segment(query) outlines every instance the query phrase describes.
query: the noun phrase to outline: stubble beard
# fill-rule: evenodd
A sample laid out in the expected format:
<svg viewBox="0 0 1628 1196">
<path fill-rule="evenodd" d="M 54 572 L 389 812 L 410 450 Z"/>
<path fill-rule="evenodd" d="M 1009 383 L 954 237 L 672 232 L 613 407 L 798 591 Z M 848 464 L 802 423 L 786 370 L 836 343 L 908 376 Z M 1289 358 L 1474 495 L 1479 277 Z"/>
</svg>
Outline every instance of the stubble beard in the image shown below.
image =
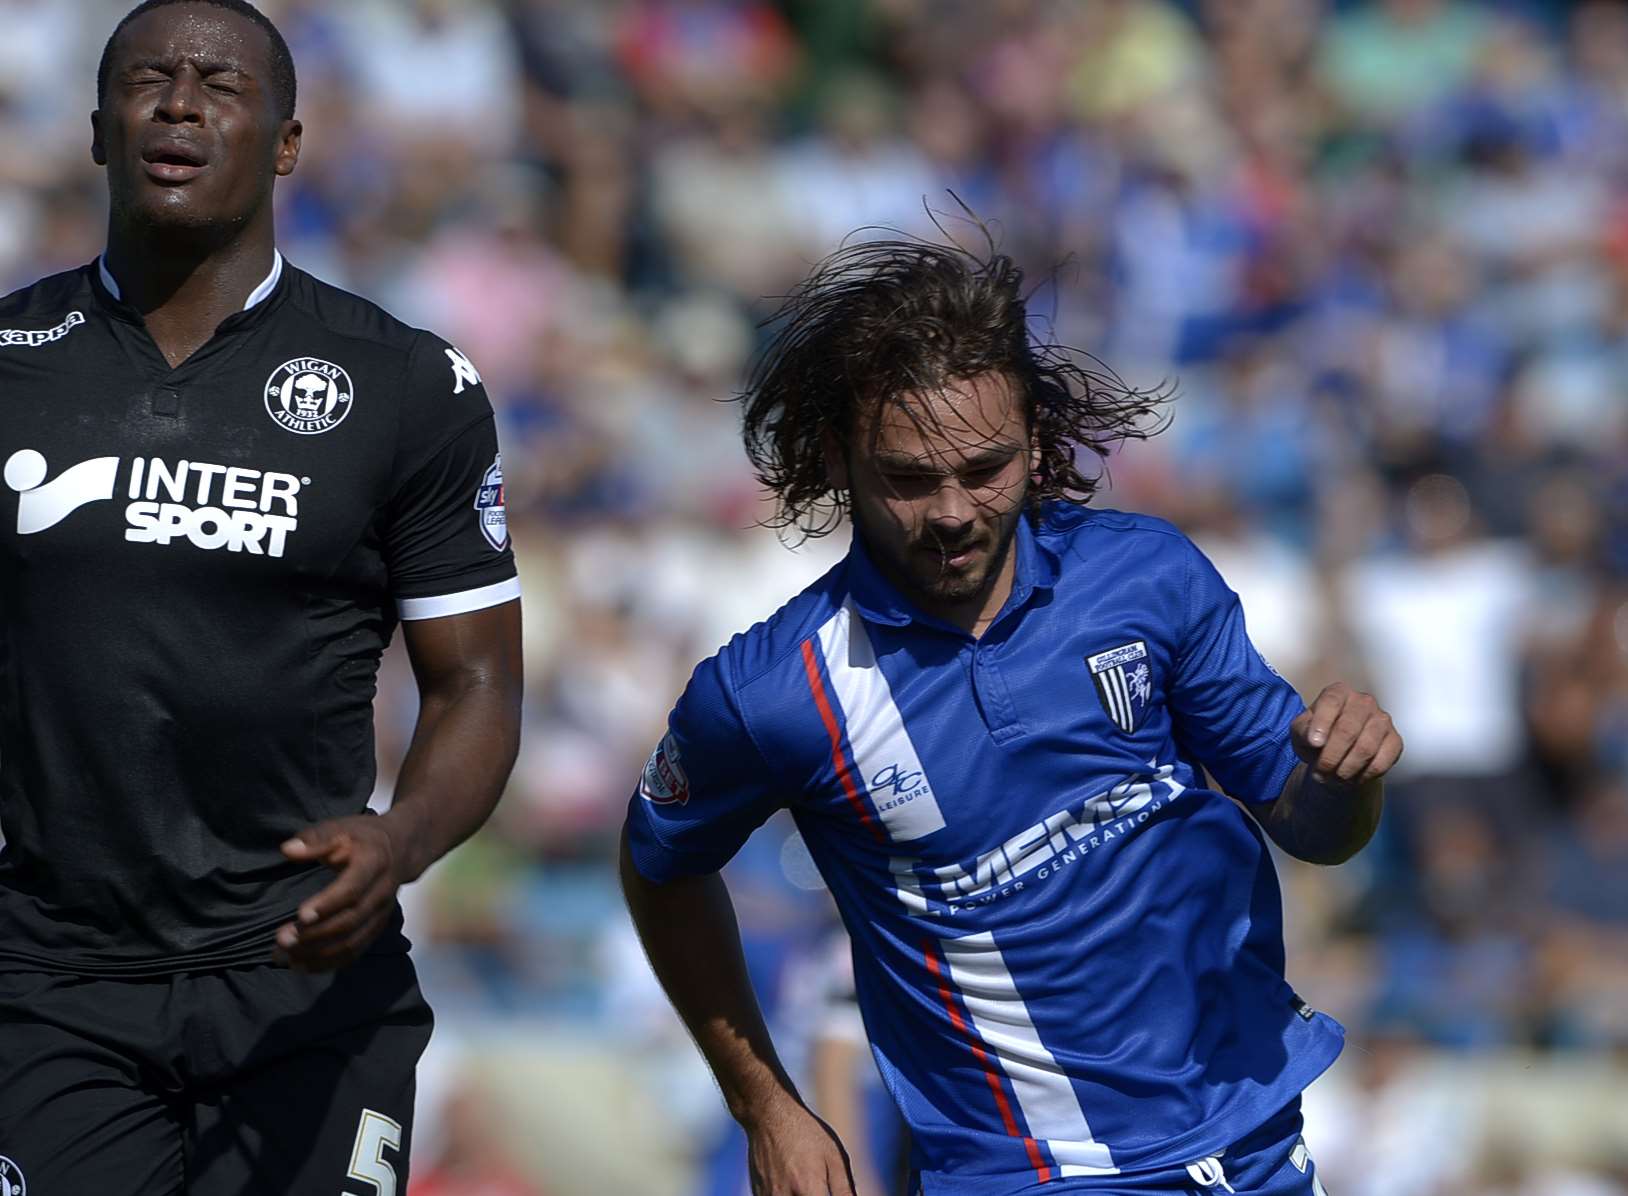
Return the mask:
<svg viewBox="0 0 1628 1196">
<path fill-rule="evenodd" d="M 1003 534 L 998 536 L 983 558 L 970 569 L 957 570 L 948 565 L 948 558 L 966 545 L 945 546 L 929 543 L 913 549 L 917 554 L 914 568 L 909 572 L 915 584 L 923 595 L 937 602 L 957 603 L 969 601 L 984 593 L 1003 567 L 1015 538 L 1016 520 Z M 921 548 L 938 549 L 939 562 L 935 569 L 930 559 L 920 552 Z"/>
</svg>

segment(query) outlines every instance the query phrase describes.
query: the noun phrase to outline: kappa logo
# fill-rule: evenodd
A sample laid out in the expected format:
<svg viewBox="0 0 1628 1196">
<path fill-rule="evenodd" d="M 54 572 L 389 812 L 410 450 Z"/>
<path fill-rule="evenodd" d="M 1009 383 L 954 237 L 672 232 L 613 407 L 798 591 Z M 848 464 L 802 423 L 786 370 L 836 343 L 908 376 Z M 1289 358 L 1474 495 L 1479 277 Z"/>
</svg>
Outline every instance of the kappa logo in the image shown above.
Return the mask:
<svg viewBox="0 0 1628 1196">
<path fill-rule="evenodd" d="M 0 330 L 0 347 L 38 347 L 52 343 L 65 337 L 75 328 L 85 323 L 85 318 L 82 312 L 74 311 L 69 313 L 63 321 L 52 328 L 43 330 L 9 329 Z"/>
<path fill-rule="evenodd" d="M 310 480 L 279 472 L 186 461 L 171 464 L 157 458 L 134 458 L 127 488 L 125 541 L 167 545 L 181 538 L 200 549 L 283 557 L 288 536 L 298 528 L 298 494 Z M 35 449 L 15 451 L 5 464 L 4 481 L 19 494 L 17 525 L 18 535 L 38 534 L 54 527 L 84 505 L 113 499 L 121 462 L 119 457 L 101 457 L 75 464 L 49 483 L 45 479 L 49 471 L 47 460 Z"/>
<path fill-rule="evenodd" d="M 9 1158 L 0 1155 L 0 1196 L 26 1196 L 26 1182 L 20 1167 Z"/>
<path fill-rule="evenodd" d="M 316 435 L 330 431 L 344 421 L 352 408 L 354 391 L 349 375 L 343 368 L 325 360 L 302 357 L 285 362 L 272 373 L 265 386 L 264 399 L 267 412 L 280 427 L 299 435 Z"/>
<path fill-rule="evenodd" d="M 680 752 L 673 734 L 670 730 L 662 739 L 649 759 L 641 776 L 639 788 L 641 796 L 654 804 L 687 804 L 690 794 L 689 780 L 683 767 Z"/>
<path fill-rule="evenodd" d="M 474 508 L 479 516 L 481 532 L 494 550 L 502 551 L 508 543 L 508 534 L 506 518 L 506 500 L 500 452 L 485 473 L 477 492 Z"/>
<path fill-rule="evenodd" d="M 445 352 L 451 363 L 455 383 L 453 395 L 461 395 L 468 386 L 479 386 L 483 382 L 480 375 L 467 356 L 458 350 L 448 347 Z"/>
<path fill-rule="evenodd" d="M 1110 719 L 1127 734 L 1135 731 L 1151 700 L 1152 684 L 1149 655 L 1144 641 L 1136 641 L 1085 658 L 1098 695 Z"/>
</svg>

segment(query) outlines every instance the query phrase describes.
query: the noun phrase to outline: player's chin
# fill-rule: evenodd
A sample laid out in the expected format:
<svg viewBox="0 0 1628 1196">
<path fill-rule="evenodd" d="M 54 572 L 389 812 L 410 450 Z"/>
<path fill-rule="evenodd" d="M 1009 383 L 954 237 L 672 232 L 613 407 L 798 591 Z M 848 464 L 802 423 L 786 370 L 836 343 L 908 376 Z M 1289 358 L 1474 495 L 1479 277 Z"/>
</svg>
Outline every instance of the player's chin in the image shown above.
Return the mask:
<svg viewBox="0 0 1628 1196">
<path fill-rule="evenodd" d="M 923 590 L 937 601 L 953 602 L 971 599 L 981 593 L 988 573 L 987 567 L 961 571 L 945 570 L 931 577 L 923 579 Z"/>
<path fill-rule="evenodd" d="M 235 222 L 231 216 L 222 214 L 220 205 L 212 201 L 207 188 L 200 188 L 194 183 L 166 186 L 154 183 L 142 186 L 133 198 L 130 211 L 140 223 L 156 231 L 172 230 L 176 231 L 208 229 Z"/>
</svg>

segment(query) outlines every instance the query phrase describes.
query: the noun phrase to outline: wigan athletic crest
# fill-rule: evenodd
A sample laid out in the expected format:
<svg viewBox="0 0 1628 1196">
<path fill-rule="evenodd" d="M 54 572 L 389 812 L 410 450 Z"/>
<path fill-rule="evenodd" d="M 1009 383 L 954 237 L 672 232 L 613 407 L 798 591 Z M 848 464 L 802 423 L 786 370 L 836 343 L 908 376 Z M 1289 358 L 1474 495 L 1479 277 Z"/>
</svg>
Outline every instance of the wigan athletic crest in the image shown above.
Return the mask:
<svg viewBox="0 0 1628 1196">
<path fill-rule="evenodd" d="M 478 489 L 474 507 L 478 514 L 482 533 L 494 550 L 502 551 L 508 543 L 505 496 L 501 457 L 499 453 L 485 473 Z"/>
<path fill-rule="evenodd" d="M 1152 687 L 1149 655 L 1144 641 L 1136 641 L 1085 658 L 1102 705 L 1112 721 L 1126 733 L 1134 732 L 1151 701 Z"/>
<path fill-rule="evenodd" d="M 21 1169 L 8 1158 L 0 1157 L 0 1196 L 26 1196 L 26 1184 Z"/>
<path fill-rule="evenodd" d="M 323 360 L 311 358 L 296 358 L 284 363 L 268 378 L 264 396 L 267 413 L 284 429 L 302 435 L 314 435 L 326 432 L 339 425 L 348 414 L 352 404 L 353 390 L 349 375 L 343 368 Z"/>
</svg>

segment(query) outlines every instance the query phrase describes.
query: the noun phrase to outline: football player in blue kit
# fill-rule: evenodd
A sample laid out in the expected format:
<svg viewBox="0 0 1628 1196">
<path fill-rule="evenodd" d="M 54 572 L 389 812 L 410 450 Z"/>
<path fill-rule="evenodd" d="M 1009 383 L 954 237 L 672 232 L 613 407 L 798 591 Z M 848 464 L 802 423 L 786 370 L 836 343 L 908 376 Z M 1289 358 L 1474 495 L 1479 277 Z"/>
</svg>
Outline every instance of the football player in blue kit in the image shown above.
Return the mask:
<svg viewBox="0 0 1628 1196">
<path fill-rule="evenodd" d="M 1339 864 L 1366 844 L 1381 817 L 1382 779 L 1403 750 L 1398 733 L 1372 696 L 1331 684 L 1308 707 L 1251 645 L 1237 598 L 1183 533 L 1158 518 L 1086 507 L 1094 484 L 1076 459 L 1145 433 L 1160 397 L 1131 390 L 1030 333 L 1019 270 L 1004 256 L 905 241 L 856 244 L 832 256 L 790 298 L 744 394 L 746 446 L 788 525 L 817 533 L 851 520 L 853 547 L 833 570 L 697 667 L 630 801 L 622 854 L 623 888 L 652 963 L 749 1137 L 752 1181 L 759 1196 L 846 1196 L 853 1190 L 841 1144 L 806 1108 L 776 1057 L 741 966 L 732 908 L 717 871 L 771 812 L 789 806 L 852 936 L 857 993 L 877 1066 L 912 1133 L 914 1186 L 923 1196 L 1007 1196 L 1024 1191 L 1312 1196 L 1323 1191 L 1301 1133 L 1300 1094 L 1338 1055 L 1344 1031 L 1285 982 L 1280 890 L 1266 840 L 1305 861 Z"/>
</svg>

